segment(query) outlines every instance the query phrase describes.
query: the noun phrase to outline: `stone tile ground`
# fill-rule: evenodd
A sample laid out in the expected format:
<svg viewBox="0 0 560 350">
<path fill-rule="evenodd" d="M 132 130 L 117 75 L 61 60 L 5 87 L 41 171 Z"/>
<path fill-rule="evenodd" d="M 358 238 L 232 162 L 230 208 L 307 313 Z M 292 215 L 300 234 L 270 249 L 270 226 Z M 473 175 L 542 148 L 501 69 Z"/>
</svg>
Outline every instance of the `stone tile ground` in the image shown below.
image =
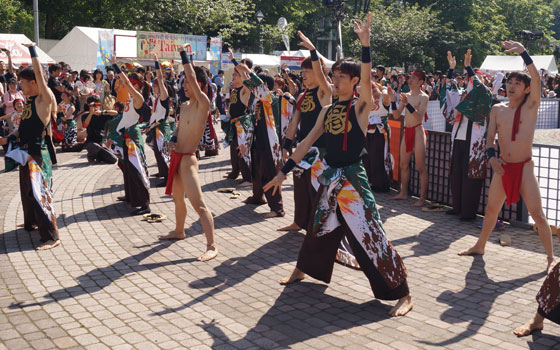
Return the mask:
<svg viewBox="0 0 560 350">
<path fill-rule="evenodd" d="M 195 261 L 206 243 L 195 211 L 189 209 L 186 240 L 173 243 L 158 243 L 157 236 L 174 228 L 173 204 L 162 188 L 151 188 L 153 211 L 169 216 L 163 223 L 151 224 L 128 215 L 131 208 L 115 200 L 123 191 L 121 172 L 116 166 L 87 164 L 84 154 L 59 154 L 60 164 L 55 171 L 55 196 L 62 246 L 52 251 L 36 252 L 38 232 L 28 233 L 15 227 L 22 219 L 17 172 L 0 174 L 0 284 L 0 349 L 388 349 L 548 349 L 560 347 L 560 328 L 546 320 L 544 331 L 519 340 L 510 331 L 533 315 L 536 308 L 535 296 L 544 278 L 545 255 L 537 235 L 530 231 L 506 227 L 513 239 L 513 247 L 499 247 L 495 232 L 484 258 L 458 257 L 455 252 L 474 243 L 479 232 L 473 223 L 463 223 L 442 213 L 426 213 L 405 203 L 388 202 L 386 194 L 376 195 L 387 234 L 405 260 L 415 304 L 414 310 L 406 317 L 396 319 L 385 316 L 391 304 L 375 300 L 362 273 L 336 265 L 331 285 L 309 279 L 285 288 L 277 283 L 294 268 L 303 233 L 277 233 L 276 228 L 290 223 L 293 212 L 292 182 L 288 180 L 283 192 L 287 214 L 286 218 L 262 219 L 267 207 L 244 206 L 240 201 L 250 194 L 242 189 L 240 198 L 232 199 L 216 189 L 234 186 L 236 182 L 222 178 L 229 168 L 226 150 L 219 156 L 200 161 L 200 177 L 206 200 L 214 215 L 220 256 L 207 264 Z M 157 171 L 151 149 L 148 154 L 151 173 Z"/>
</svg>

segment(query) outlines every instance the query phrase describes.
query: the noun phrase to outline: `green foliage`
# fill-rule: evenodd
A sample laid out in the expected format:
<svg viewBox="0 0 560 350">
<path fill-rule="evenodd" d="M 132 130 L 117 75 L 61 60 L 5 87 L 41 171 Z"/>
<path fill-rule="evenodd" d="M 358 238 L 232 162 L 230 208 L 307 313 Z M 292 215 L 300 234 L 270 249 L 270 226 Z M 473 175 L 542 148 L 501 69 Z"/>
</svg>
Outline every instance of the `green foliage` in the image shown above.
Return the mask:
<svg viewBox="0 0 560 350">
<path fill-rule="evenodd" d="M 24 34 L 33 40 L 33 18 L 31 13 L 23 9 L 19 1 L 7 0 L 0 0 L 0 17 L 2 20 L 2 32 L 13 33 L 19 33 Z"/>
</svg>

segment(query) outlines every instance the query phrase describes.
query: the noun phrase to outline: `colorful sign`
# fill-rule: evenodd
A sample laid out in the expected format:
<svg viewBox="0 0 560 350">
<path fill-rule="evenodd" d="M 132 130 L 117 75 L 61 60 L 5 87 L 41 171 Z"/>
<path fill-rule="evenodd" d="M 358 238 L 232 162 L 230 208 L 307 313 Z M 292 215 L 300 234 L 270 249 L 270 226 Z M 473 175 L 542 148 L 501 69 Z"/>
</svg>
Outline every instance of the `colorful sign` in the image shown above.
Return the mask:
<svg viewBox="0 0 560 350">
<path fill-rule="evenodd" d="M 111 57 L 114 53 L 114 30 L 98 30 L 98 43 L 97 62 L 96 64 L 98 68 L 111 65 L 110 61 Z"/>
<path fill-rule="evenodd" d="M 152 58 L 151 53 L 153 52 L 157 54 L 159 59 L 180 59 L 179 48 L 185 44 L 190 43 L 191 51 L 194 55 L 194 59 L 198 61 L 206 61 L 207 37 L 203 36 L 149 32 L 143 32 L 139 31 L 137 34 L 137 54 L 138 58 Z"/>
<path fill-rule="evenodd" d="M 305 58 L 306 57 L 286 56 L 281 56 L 280 61 L 281 59 L 281 66 L 285 64 L 287 64 L 289 69 L 293 71 L 297 71 L 301 70 L 301 64 Z"/>
<path fill-rule="evenodd" d="M 209 58 L 211 62 L 210 65 L 210 70 L 213 75 L 216 75 L 221 68 L 221 61 L 222 43 L 222 39 L 220 38 L 211 38 L 210 43 Z"/>
<path fill-rule="evenodd" d="M 10 50 L 10 53 L 13 60 L 19 59 L 28 60 L 30 61 L 31 59 L 29 52 L 29 49 L 20 44 L 10 40 L 0 40 L 0 47 Z M 4 62 L 7 62 L 7 57 L 6 52 L 0 51 L 0 60 L 4 60 Z"/>
</svg>

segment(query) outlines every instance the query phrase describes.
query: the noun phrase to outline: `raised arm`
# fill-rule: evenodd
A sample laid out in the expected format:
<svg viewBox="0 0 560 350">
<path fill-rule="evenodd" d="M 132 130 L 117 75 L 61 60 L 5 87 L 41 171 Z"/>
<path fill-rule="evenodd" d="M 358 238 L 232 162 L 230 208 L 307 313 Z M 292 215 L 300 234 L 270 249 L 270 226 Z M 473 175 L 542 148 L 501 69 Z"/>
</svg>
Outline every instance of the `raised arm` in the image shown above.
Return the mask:
<svg viewBox="0 0 560 350">
<path fill-rule="evenodd" d="M 539 73 L 530 56 L 525 48 L 521 43 L 513 41 L 504 41 L 501 46 L 505 49 L 505 53 L 515 53 L 520 54 L 523 59 L 526 66 L 530 74 L 531 78 L 530 92 L 529 99 L 531 103 L 528 105 L 532 108 L 539 105 L 541 98 L 541 82 Z"/>
<path fill-rule="evenodd" d="M 310 50 L 312 62 L 313 71 L 319 83 L 321 90 L 328 94 L 332 96 L 333 94 L 333 86 L 329 83 L 320 63 L 318 53 L 315 47 L 311 41 L 300 31 L 298 31 L 298 35 L 302 41 L 298 44 Z"/>
<path fill-rule="evenodd" d="M 36 52 L 36 43 L 29 43 L 24 44 L 24 46 L 28 47 L 30 52 L 32 63 L 33 68 L 35 75 L 36 81 L 41 97 L 54 99 L 54 97 L 46 82 L 38 56 Z"/>
<path fill-rule="evenodd" d="M 370 37 L 371 20 L 372 18 L 371 13 L 368 13 L 366 23 L 354 21 L 354 31 L 358 36 L 362 45 L 362 61 L 361 65 L 360 96 L 357 105 L 357 115 L 362 125 L 367 125 L 367 119 L 372 106 L 371 68 L 372 68 L 371 58 Z"/>
<path fill-rule="evenodd" d="M 8 71 L 13 77 L 17 79 L 17 77 L 13 68 L 12 59 L 10 50 L 6 49 L 4 49 L 5 54 L 6 53 L 8 60 Z"/>
<path fill-rule="evenodd" d="M 209 108 L 210 104 L 208 97 L 204 94 L 199 85 L 197 81 L 195 72 L 192 64 L 191 63 L 191 58 L 187 55 L 186 48 L 190 46 L 190 43 L 180 47 L 180 52 L 183 66 L 185 74 L 185 78 L 189 85 L 189 89 L 192 89 L 194 95 L 198 103 L 200 103 L 203 108 Z"/>
<path fill-rule="evenodd" d="M 159 86 L 159 89 L 160 101 L 164 101 L 168 99 L 169 97 L 162 71 L 159 63 L 158 58 L 156 53 L 153 53 L 153 56 L 155 64 L 156 75 Z"/>
<path fill-rule="evenodd" d="M 447 58 L 449 66 L 449 69 L 446 77 L 442 77 L 442 84 L 446 84 L 452 79 L 453 79 L 454 70 L 456 66 L 456 59 L 449 50 L 447 53 Z"/>
<path fill-rule="evenodd" d="M 121 82 L 127 89 L 130 95 L 133 99 L 133 104 L 135 109 L 140 109 L 144 103 L 144 98 L 141 93 L 136 90 L 128 78 L 128 77 L 121 69 L 116 62 L 115 57 L 111 57 L 111 62 L 116 74 L 120 77 Z"/>
</svg>

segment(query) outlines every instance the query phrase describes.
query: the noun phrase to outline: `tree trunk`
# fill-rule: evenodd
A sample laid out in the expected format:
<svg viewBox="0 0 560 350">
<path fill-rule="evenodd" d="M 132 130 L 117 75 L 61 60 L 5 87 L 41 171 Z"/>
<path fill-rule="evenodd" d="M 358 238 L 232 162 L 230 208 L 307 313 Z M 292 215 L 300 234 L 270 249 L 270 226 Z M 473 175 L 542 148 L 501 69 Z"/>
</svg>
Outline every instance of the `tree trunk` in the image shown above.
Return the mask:
<svg viewBox="0 0 560 350">
<path fill-rule="evenodd" d="M 51 13 L 46 13 L 45 30 L 45 38 L 48 39 L 54 39 L 53 34 L 54 30 L 53 25 L 54 27 L 54 20 L 55 18 L 53 14 Z"/>
</svg>

